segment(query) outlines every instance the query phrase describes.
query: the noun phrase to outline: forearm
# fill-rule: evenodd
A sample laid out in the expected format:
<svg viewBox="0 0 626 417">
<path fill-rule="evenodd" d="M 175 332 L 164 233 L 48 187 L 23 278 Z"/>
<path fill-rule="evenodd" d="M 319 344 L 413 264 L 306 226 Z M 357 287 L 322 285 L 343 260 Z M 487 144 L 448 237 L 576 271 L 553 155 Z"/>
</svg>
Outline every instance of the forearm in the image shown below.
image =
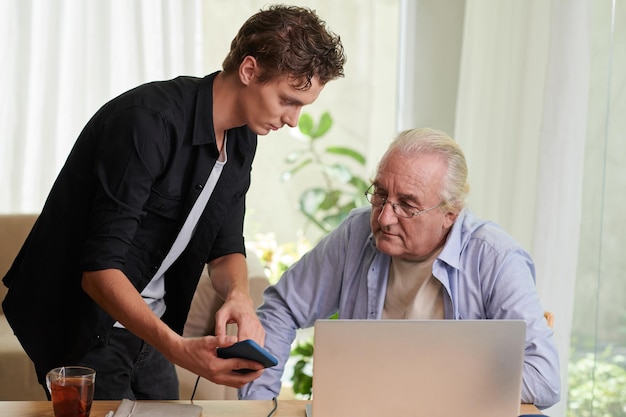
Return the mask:
<svg viewBox="0 0 626 417">
<path fill-rule="evenodd" d="M 85 272 L 82 279 L 82 285 L 85 292 L 91 297 L 110 315 L 128 330 L 157 349 L 172 361 L 177 356 L 176 347 L 181 337 L 160 320 L 149 308 L 137 290 L 128 279 L 122 271 L 115 269 Z"/>
<path fill-rule="evenodd" d="M 257 318 L 253 301 L 250 295 L 245 257 L 238 253 L 224 256 L 211 261 L 208 266 L 209 275 L 215 291 L 224 299 L 224 305 L 217 311 L 215 319 L 215 336 L 226 334 L 227 324 L 237 323 L 237 333 L 239 340 L 252 339 L 261 345 L 264 345 L 265 332 Z"/>
<path fill-rule="evenodd" d="M 247 273 L 247 265 L 244 255 L 239 253 L 235 253 L 218 258 L 212 261 L 208 265 L 208 271 L 213 287 L 217 293 L 222 299 L 226 300 L 230 297 L 242 295 L 249 296 L 249 287 Z"/>
</svg>

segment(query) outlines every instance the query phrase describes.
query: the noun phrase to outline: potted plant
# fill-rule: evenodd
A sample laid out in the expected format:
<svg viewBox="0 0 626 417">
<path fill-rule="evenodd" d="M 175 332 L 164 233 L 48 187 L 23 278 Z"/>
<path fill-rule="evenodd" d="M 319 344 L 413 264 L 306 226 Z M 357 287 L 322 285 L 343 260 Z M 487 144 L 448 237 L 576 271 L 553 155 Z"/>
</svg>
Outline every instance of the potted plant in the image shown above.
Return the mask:
<svg viewBox="0 0 626 417">
<path fill-rule="evenodd" d="M 304 139 L 305 146 L 290 152 L 285 159 L 286 163 L 292 167 L 282 174 L 282 181 L 287 182 L 304 172 L 321 180 L 319 184 L 304 189 L 300 195 L 298 203 L 298 209 L 310 223 L 317 227 L 323 236 L 333 230 L 348 214 L 352 209 L 368 204 L 363 192 L 369 187 L 367 181 L 359 175 L 353 172 L 353 167 L 365 168 L 366 160 L 363 154 L 350 147 L 334 145 L 325 145 L 323 141 L 334 123 L 330 113 L 324 112 L 317 123 L 309 113 L 303 113 L 299 119 L 298 128 Z"/>
<path fill-rule="evenodd" d="M 330 232 L 343 221 L 351 210 L 367 204 L 364 193 L 368 186 L 367 180 L 354 172 L 353 167 L 365 169 L 366 159 L 362 153 L 350 147 L 335 145 L 326 145 L 324 141 L 333 124 L 333 120 L 329 112 L 323 112 L 317 123 L 309 113 L 303 113 L 299 119 L 298 128 L 304 139 L 304 146 L 289 153 L 285 159 L 290 168 L 282 174 L 282 180 L 286 182 L 305 172 L 320 179 L 320 183 L 304 189 L 299 196 L 298 209 L 305 217 L 310 224 L 314 225 L 323 236 Z M 291 356 L 295 361 L 291 382 L 294 393 L 297 397 L 307 399 L 311 397 L 312 387 L 312 378 L 313 338 L 298 342 L 291 352 Z"/>
</svg>

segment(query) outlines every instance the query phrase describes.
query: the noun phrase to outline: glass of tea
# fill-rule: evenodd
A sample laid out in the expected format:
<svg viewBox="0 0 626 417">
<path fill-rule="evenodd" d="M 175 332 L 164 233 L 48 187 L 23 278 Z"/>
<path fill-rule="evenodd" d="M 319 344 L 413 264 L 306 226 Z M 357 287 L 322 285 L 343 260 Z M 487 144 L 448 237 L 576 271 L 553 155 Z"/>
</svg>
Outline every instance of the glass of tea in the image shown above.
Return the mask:
<svg viewBox="0 0 626 417">
<path fill-rule="evenodd" d="M 47 374 L 46 378 L 48 390 L 50 391 L 55 417 L 89 417 L 94 394 L 95 370 L 87 367 L 75 366 L 66 366 L 53 369 Z"/>
</svg>

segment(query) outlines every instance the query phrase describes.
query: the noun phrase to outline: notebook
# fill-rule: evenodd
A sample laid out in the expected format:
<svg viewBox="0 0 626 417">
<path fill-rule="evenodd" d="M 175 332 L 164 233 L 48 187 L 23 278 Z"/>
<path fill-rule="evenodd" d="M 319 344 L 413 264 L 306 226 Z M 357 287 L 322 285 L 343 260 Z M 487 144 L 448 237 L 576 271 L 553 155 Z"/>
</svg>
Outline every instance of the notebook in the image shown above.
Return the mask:
<svg viewBox="0 0 626 417">
<path fill-rule="evenodd" d="M 123 399 L 114 414 L 109 412 L 106 417 L 110 414 L 114 417 L 200 417 L 203 413 L 202 407 L 192 404 L 185 404 L 154 401 L 136 401 L 128 399 Z"/>
<path fill-rule="evenodd" d="M 513 417 L 519 415 L 526 324 L 521 320 L 318 320 L 315 325 L 314 342 L 312 405 L 307 411 L 308 417 L 376 417 L 387 416 L 408 417 L 417 416 L 440 417 Z"/>
</svg>

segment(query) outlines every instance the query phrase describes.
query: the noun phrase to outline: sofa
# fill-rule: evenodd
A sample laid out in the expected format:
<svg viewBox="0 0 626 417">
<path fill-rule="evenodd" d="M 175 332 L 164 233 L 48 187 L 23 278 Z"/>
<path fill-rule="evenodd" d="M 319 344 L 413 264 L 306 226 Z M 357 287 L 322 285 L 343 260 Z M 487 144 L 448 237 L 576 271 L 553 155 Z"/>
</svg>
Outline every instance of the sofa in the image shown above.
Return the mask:
<svg viewBox="0 0 626 417">
<path fill-rule="evenodd" d="M 0 400 L 47 400 L 44 391 L 37 381 L 34 366 L 22 348 L 3 314 L 0 305 Z M 205 267 L 194 296 L 184 331 L 184 337 L 194 337 L 213 333 L 214 327 L 213 314 L 221 306 L 222 302 L 213 289 Z M 38 214 L 0 214 L 0 277 L 3 277 L 13 261 L 35 221 Z M 262 301 L 262 293 L 268 283 L 259 260 L 254 255 L 252 251 L 248 251 L 248 267 L 251 294 L 257 307 Z M 237 399 L 236 389 L 215 384 L 205 379 L 200 379 L 194 399 Z M 190 399 L 197 377 L 185 369 L 177 367 L 180 385 L 180 399 Z M 4 299 L 8 289 L 0 282 L 0 300 Z M 236 327 L 228 329 L 229 333 L 236 333 Z"/>
<path fill-rule="evenodd" d="M 0 304 L 0 400 L 47 400 L 44 391 L 37 381 L 33 364 L 22 348 L 5 318 Z M 0 277 L 4 277 L 37 217 L 35 214 L 21 214 L 17 215 L 0 215 Z M 8 289 L 0 282 L 0 299 L 4 299 Z"/>
</svg>

